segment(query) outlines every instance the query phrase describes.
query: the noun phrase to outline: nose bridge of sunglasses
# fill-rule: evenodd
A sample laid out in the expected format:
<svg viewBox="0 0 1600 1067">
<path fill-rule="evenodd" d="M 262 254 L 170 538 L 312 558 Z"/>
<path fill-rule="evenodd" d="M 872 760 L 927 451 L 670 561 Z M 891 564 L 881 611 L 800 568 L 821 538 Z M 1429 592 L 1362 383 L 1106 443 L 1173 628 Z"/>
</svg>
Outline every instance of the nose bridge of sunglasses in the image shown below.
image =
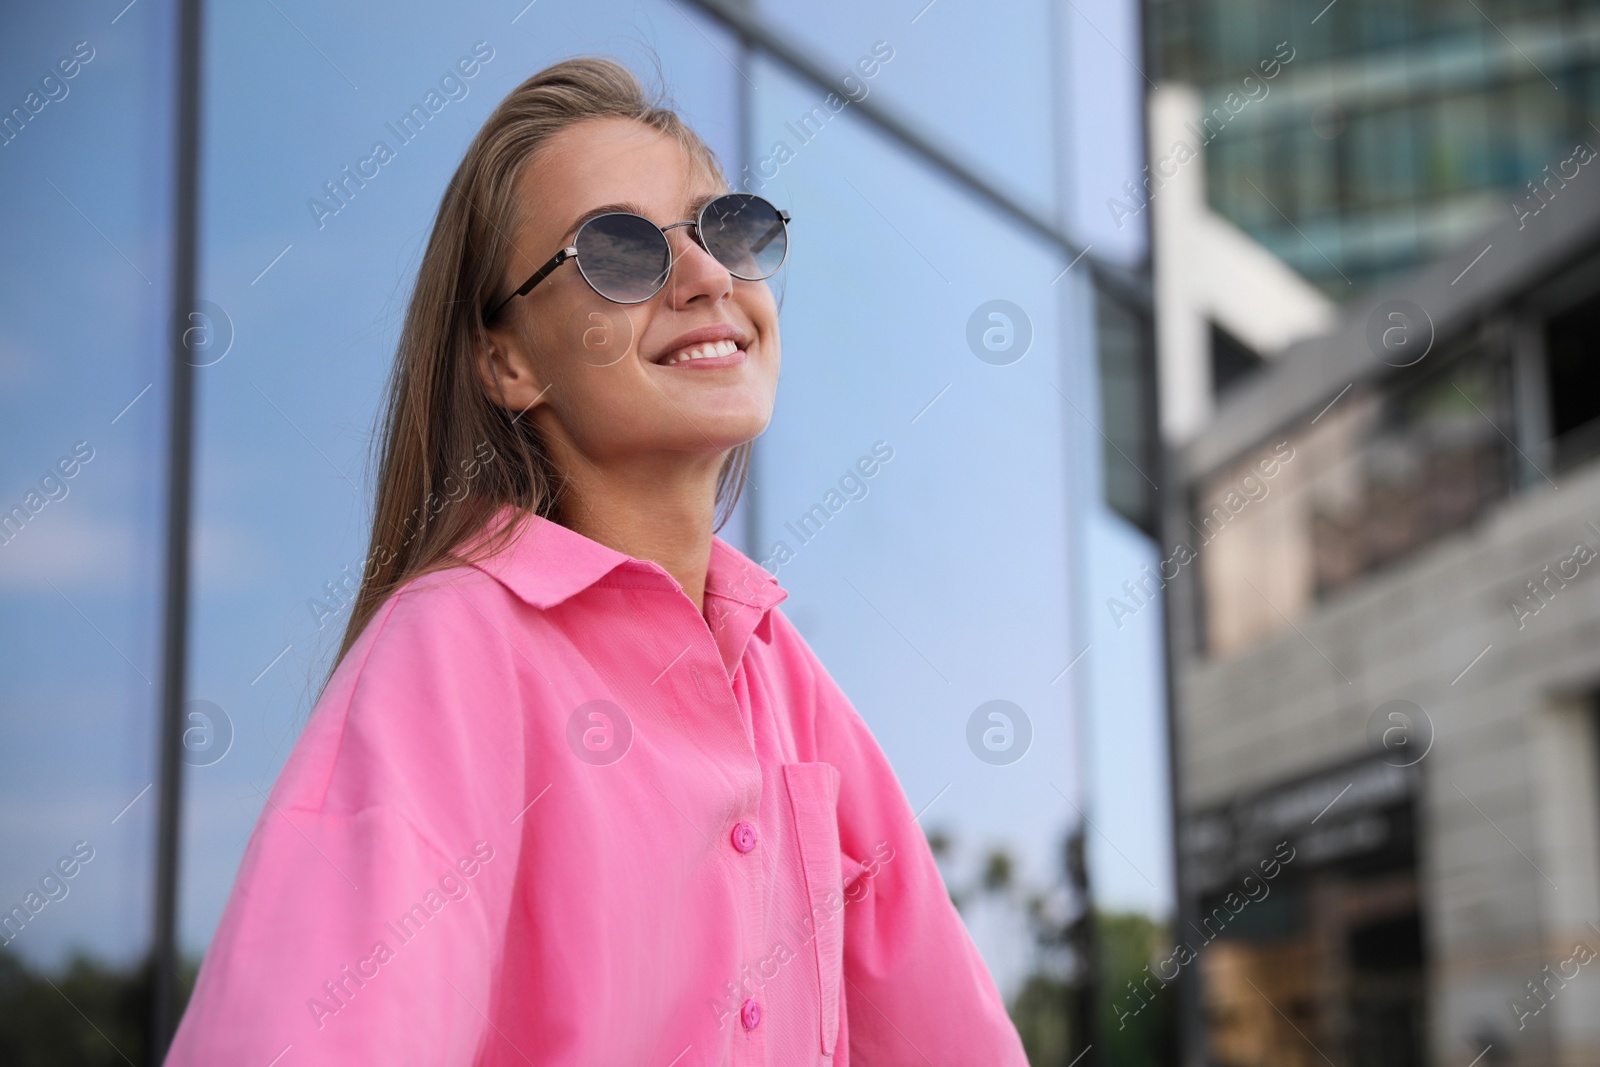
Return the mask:
<svg viewBox="0 0 1600 1067">
<path fill-rule="evenodd" d="M 681 252 L 693 244 L 699 246 L 704 250 L 705 246 L 700 234 L 700 229 L 696 220 L 692 219 L 668 224 L 659 228 L 665 237 L 674 262 L 681 257 Z M 675 243 L 674 230 L 684 230 L 680 243 Z"/>
<path fill-rule="evenodd" d="M 708 239 L 698 220 L 688 220 L 662 227 L 663 233 L 667 236 L 672 257 L 672 269 L 674 273 L 686 253 L 695 248 L 724 269 L 729 269 L 729 265 L 725 263 Z M 681 245 L 674 245 L 672 231 L 681 228 L 684 233 Z"/>
</svg>

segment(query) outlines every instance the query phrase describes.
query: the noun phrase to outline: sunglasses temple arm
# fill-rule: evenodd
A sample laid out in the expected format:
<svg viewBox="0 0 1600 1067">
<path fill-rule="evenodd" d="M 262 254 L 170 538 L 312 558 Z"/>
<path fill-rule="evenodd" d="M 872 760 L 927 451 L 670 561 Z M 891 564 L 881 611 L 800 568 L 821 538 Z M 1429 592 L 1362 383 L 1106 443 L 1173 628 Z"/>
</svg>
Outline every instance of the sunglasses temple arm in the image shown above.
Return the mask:
<svg viewBox="0 0 1600 1067">
<path fill-rule="evenodd" d="M 545 278 L 567 259 L 577 255 L 577 248 L 569 246 L 559 252 L 529 278 L 525 283 L 486 313 L 485 321 L 493 321 L 499 313 L 512 299 L 524 295 Z"/>
<path fill-rule="evenodd" d="M 561 265 L 566 259 L 574 257 L 577 253 L 576 247 L 568 247 L 559 252 L 529 278 L 513 295 L 518 296 L 524 295 Z"/>
</svg>

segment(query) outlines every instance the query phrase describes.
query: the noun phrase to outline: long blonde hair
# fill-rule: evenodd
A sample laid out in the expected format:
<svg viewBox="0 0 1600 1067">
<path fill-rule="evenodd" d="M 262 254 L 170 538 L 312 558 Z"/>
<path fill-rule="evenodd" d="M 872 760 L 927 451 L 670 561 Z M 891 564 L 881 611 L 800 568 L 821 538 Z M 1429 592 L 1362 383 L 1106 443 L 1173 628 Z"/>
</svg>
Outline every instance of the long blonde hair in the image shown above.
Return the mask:
<svg viewBox="0 0 1600 1067">
<path fill-rule="evenodd" d="M 372 534 L 359 588 L 330 675 L 387 598 L 412 578 L 459 563 L 455 550 L 506 504 L 555 519 L 563 481 L 531 420 L 518 418 L 489 399 L 474 364 L 485 332 L 481 310 L 493 300 L 514 248 L 507 234 L 516 233 L 522 208 L 515 194 L 520 173 L 532 155 L 555 134 L 578 121 L 602 117 L 632 118 L 676 139 L 694 162 L 728 186 L 717 156 L 660 97 L 650 98 L 631 70 L 605 57 L 578 57 L 557 63 L 528 78 L 498 104 L 470 145 L 443 195 L 406 314 L 377 437 L 377 477 Z M 716 484 L 717 530 L 731 515 L 748 473 L 750 442 L 729 451 Z M 489 555 L 503 548 L 513 527 L 507 524 L 484 539 L 476 555 Z"/>
</svg>

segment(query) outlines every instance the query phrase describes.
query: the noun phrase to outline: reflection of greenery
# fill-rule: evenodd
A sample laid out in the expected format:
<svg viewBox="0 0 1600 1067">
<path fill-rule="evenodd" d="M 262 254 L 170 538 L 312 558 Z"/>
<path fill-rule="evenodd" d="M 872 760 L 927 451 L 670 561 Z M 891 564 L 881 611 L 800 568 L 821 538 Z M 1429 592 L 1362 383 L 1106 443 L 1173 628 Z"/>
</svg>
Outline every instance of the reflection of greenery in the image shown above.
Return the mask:
<svg viewBox="0 0 1600 1067">
<path fill-rule="evenodd" d="M 151 1006 L 152 966 L 148 963 L 120 970 L 79 954 L 57 973 L 49 974 L 30 968 L 8 952 L 0 951 L 0 1063 L 10 1067 L 104 1067 L 149 1063 L 148 1035 Z M 176 1015 L 180 1015 L 194 984 L 199 962 L 186 960 L 179 966 Z"/>
<path fill-rule="evenodd" d="M 1113 1004 L 1127 1012 L 1138 1005 L 1126 983 L 1145 978 L 1144 968 L 1164 953 L 1169 938 L 1166 927 L 1139 913 L 1093 911 L 1093 924 L 1082 905 L 1088 886 L 1081 832 L 1070 833 L 1062 842 L 1052 883 L 1041 889 L 1019 884 L 1015 859 L 1001 847 L 988 850 L 974 878 L 959 884 L 950 874 L 955 842 L 947 831 L 931 831 L 929 844 L 944 871 L 952 901 L 962 910 L 981 897 L 1023 911 L 1033 943 L 1033 966 L 1009 1008 L 1032 1067 L 1064 1067 L 1077 1061 L 1081 1067 L 1155 1067 L 1174 1062 L 1175 989 L 1158 989 L 1147 1005 L 1121 1029 Z M 1100 978 L 1091 984 L 1085 961 L 1099 956 Z M 1089 1012 L 1098 1015 L 1098 1035 L 1089 1036 Z M 1096 1047 L 1079 1061 L 1090 1040 Z"/>
<path fill-rule="evenodd" d="M 1104 995 L 1100 1001 L 1100 1028 L 1105 1054 L 1103 1062 L 1121 1067 L 1144 1067 L 1172 1062 L 1176 997 L 1175 988 L 1165 988 L 1144 969 L 1165 956 L 1171 947 L 1168 928 L 1137 912 L 1101 912 L 1097 914 L 1097 931 Z"/>
<path fill-rule="evenodd" d="M 1083 1049 L 1082 1038 L 1075 1033 L 1072 1021 L 1078 1014 L 1081 991 L 1077 985 L 1037 973 L 1029 976 L 1009 1009 L 1032 1067 L 1067 1067 Z"/>
</svg>

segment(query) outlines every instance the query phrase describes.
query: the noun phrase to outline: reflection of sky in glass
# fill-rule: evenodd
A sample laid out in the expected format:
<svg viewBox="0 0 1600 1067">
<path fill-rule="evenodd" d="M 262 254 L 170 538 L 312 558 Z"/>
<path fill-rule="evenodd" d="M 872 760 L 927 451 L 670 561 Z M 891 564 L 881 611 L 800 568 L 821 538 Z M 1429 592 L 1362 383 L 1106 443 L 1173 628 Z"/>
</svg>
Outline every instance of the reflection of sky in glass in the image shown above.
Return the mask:
<svg viewBox="0 0 1600 1067">
<path fill-rule="evenodd" d="M 1164 899 L 1166 845 L 1147 830 L 1164 801 L 1147 790 L 1102 789 L 1073 771 L 1081 746 L 1107 762 L 1098 779 L 1121 786 L 1160 754 L 1148 724 L 1160 690 L 1153 610 L 1116 632 L 1094 608 L 1144 563 L 1142 541 L 1100 508 L 1098 412 L 1087 278 L 1054 248 L 1017 229 L 862 126 L 846 108 L 757 191 L 795 213 L 789 262 L 778 278 L 786 356 L 778 404 L 741 511 L 755 510 L 758 543 L 746 544 L 743 514 L 723 534 L 777 571 L 792 597 L 785 606 L 876 733 L 927 827 L 947 827 L 968 845 L 1007 844 L 1039 882 L 1084 789 L 1114 850 L 1090 840 L 1106 899 L 1146 904 Z M 224 708 L 236 733 L 227 757 L 188 772 L 181 909 L 184 947 L 200 951 L 218 919 L 254 819 L 307 714 L 345 622 L 342 587 L 364 564 L 369 441 L 409 291 L 441 190 L 482 119 L 503 93 L 548 62 L 587 51 L 614 54 L 648 75 L 657 56 L 676 104 L 740 180 L 735 91 L 747 77 L 754 88 L 757 151 L 820 99 L 676 4 L 469 5 L 386 18 L 301 5 L 208 7 L 200 295 L 223 308 L 235 337 L 226 358 L 199 371 L 192 695 Z M 0 548 L 7 611 L 0 651 L 8 680 L 0 788 L 6 807 L 0 893 L 15 894 L 61 852 L 128 801 L 153 777 L 152 690 L 110 645 L 155 679 L 164 416 L 158 358 L 166 194 L 163 129 L 148 126 L 163 84 L 145 69 L 165 9 L 146 0 L 111 27 L 58 16 L 0 39 L 6 70 L 41 71 L 77 39 L 106 40 L 67 98 L 0 156 L 9 257 L 0 349 L 8 446 L 0 456 L 7 505 L 78 439 L 90 439 L 97 457 L 24 535 L 49 534 Z M 898 37 L 841 8 L 790 27 L 823 57 L 851 62 L 881 37 L 897 48 L 872 90 L 1048 217 L 1057 170 L 1041 9 L 976 16 L 940 4 Z M 133 807 L 77 884 L 43 947 L 77 939 L 108 951 L 131 952 L 145 937 L 153 808 Z M 1095 183 L 1119 185 L 1137 80 L 1084 29 L 1070 38 L 1072 79 L 1107 71 L 1096 107 L 1070 106 L 1068 221 L 1092 234 Z M 966 719 L 994 698 L 1021 705 L 1035 728 L 1028 756 L 1012 766 L 989 766 L 967 749 Z M 1003 367 L 977 359 L 965 338 L 973 310 L 996 298 L 1020 304 L 1034 329 L 1028 356 Z M 779 566 L 771 545 L 882 441 L 894 455 L 845 489 L 854 499 Z M 1014 933 L 980 913 L 969 921 L 1002 982 L 1019 961 Z M 396 128 L 431 89 L 447 102 L 403 138 Z M 47 175 L 95 221 L 102 238 L 42 180 Z M 481 42 L 475 75 L 445 78 Z M 149 382 L 157 384 L 112 427 L 108 420 Z M 148 286 L 109 245 L 109 238 L 154 280 Z M 42 581 L 49 575 L 101 634 Z M 1103 6 L 1082 4 L 1085 14 L 1109 27 Z M 1112 233 L 1107 250 L 1136 248 Z"/>
<path fill-rule="evenodd" d="M 1134 226 L 1117 227 L 1105 204 L 1109 197 L 1125 197 L 1123 182 L 1142 180 L 1140 48 L 1136 4 L 1118 0 L 1077 0 L 1068 4 L 957 5 L 914 0 L 863 5 L 840 0 L 801 5 L 762 3 L 763 16 L 844 83 L 850 99 L 879 103 L 961 162 L 1047 219 L 1063 216 L 1069 232 L 1107 258 L 1130 262 L 1143 254 L 1143 234 Z M 776 140 L 792 144 L 797 136 L 782 120 L 798 124 L 822 98 L 815 93 L 775 119 L 753 145 L 757 163 L 773 154 Z"/>
<path fill-rule="evenodd" d="M 665 282 L 671 258 L 670 247 L 663 233 L 649 220 L 621 213 L 613 213 L 587 222 L 573 241 L 578 253 L 577 262 L 585 277 L 598 292 L 623 302 L 637 302 L 654 294 Z"/>
<path fill-rule="evenodd" d="M 755 279 L 771 276 L 783 262 L 786 249 L 785 225 L 772 208 L 760 199 L 748 194 L 734 194 L 729 200 L 713 202 L 704 213 L 701 236 L 707 246 L 736 277 Z"/>
<path fill-rule="evenodd" d="M 928 4 L 928 0 L 863 5 L 836 0 L 801 5 L 762 3 L 762 15 L 842 80 L 852 99 L 870 99 L 892 110 L 984 176 L 1048 216 L 1056 198 L 1051 113 L 1047 105 L 1051 76 L 1049 5 L 1039 0 L 1000 5 Z M 772 139 L 784 137 L 783 121 L 800 119 L 822 95 L 809 93 L 792 101 L 790 111 L 774 113 L 769 129 L 754 139 L 758 157 L 768 153 Z"/>
<path fill-rule="evenodd" d="M 148 943 L 154 835 L 154 791 L 142 792 L 155 776 L 155 708 L 158 701 L 166 425 L 164 333 L 168 304 L 170 210 L 169 7 L 143 3 L 113 24 L 115 12 L 31 4 L 7 13 L 0 37 L 0 109 L 9 115 L 82 41 L 87 62 L 48 91 L 55 95 L 0 151 L 0 395 L 0 510 L 38 508 L 0 548 L 0 834 L 0 906 L 9 911 L 81 839 L 94 855 L 66 884 L 67 896 L 47 903 L 5 949 L 33 962 L 56 963 L 71 944 L 125 962 Z M 45 482 L 79 443 L 79 463 L 71 477 Z"/>
</svg>

